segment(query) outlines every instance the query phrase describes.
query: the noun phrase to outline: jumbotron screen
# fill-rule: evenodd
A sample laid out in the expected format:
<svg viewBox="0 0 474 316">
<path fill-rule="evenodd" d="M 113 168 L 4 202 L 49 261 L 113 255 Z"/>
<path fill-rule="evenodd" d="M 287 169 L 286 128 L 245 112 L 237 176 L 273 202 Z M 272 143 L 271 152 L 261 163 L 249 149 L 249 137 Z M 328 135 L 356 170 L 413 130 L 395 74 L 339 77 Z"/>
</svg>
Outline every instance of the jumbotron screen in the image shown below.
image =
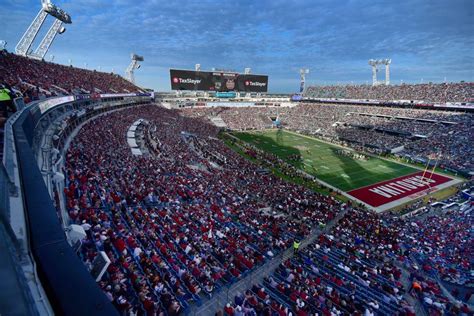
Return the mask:
<svg viewBox="0 0 474 316">
<path fill-rule="evenodd" d="M 228 72 L 222 72 L 216 71 L 212 72 L 202 71 L 194 71 L 170 69 L 171 90 L 215 91 L 220 92 L 234 91 L 243 92 L 268 92 L 268 76 L 264 75 L 243 74 Z"/>
</svg>

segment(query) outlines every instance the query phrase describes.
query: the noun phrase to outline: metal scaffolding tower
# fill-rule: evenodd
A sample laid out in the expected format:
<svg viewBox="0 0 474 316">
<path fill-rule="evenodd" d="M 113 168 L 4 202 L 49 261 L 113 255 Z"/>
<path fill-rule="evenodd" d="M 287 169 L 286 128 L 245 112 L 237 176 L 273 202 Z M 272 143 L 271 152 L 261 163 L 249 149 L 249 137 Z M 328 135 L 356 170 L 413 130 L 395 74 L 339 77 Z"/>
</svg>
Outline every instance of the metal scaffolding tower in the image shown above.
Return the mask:
<svg viewBox="0 0 474 316">
<path fill-rule="evenodd" d="M 42 7 L 18 43 L 15 48 L 15 52 L 20 55 L 37 59 L 43 59 L 53 42 L 57 34 L 63 34 L 66 29 L 61 25 L 64 23 L 68 24 L 72 23 L 71 18 L 67 13 L 58 7 L 52 4 L 50 0 L 42 0 Z M 50 15 L 56 19 L 41 42 L 34 52 L 32 51 L 31 47 L 34 41 L 41 29 L 48 15 Z"/>
<path fill-rule="evenodd" d="M 139 63 L 139 62 L 144 61 L 144 57 L 142 56 L 137 55 L 133 53 L 131 55 L 131 62 L 129 66 L 127 67 L 126 72 L 126 79 L 132 83 L 135 84 L 135 80 L 134 73 L 135 70 L 140 68 L 141 66 Z"/>
<path fill-rule="evenodd" d="M 390 69 L 391 59 L 380 59 L 376 60 L 371 58 L 368 62 L 372 69 L 372 85 L 374 86 L 382 84 L 389 85 L 390 83 Z M 377 79 L 378 65 L 385 65 L 385 81 L 382 81 L 380 83 Z"/>
</svg>

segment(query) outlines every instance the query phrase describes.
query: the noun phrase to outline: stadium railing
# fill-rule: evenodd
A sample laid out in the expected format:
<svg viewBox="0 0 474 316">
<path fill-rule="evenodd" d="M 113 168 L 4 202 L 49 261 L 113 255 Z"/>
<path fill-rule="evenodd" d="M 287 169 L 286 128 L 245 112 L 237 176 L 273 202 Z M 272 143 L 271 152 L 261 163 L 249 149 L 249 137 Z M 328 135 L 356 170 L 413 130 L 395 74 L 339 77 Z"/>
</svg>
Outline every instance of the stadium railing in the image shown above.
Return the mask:
<svg viewBox="0 0 474 316">
<path fill-rule="evenodd" d="M 17 112 L 7 121 L 4 136 L 4 153 L 0 176 L 1 187 L 0 194 L 1 218 L 17 248 L 17 252 L 22 252 L 32 259 L 33 273 L 39 281 L 41 289 L 46 293 L 48 304 L 43 302 L 43 306 L 38 308 L 38 301 L 46 299 L 37 296 L 32 299 L 36 301 L 36 310 L 40 312 L 49 309 L 45 306 L 50 306 L 56 315 L 117 315 L 117 311 L 100 289 L 67 240 L 64 229 L 55 207 L 48 188 L 46 174 L 39 169 L 37 157 L 42 155 L 41 141 L 45 132 L 58 117 L 72 111 L 81 112 L 85 119 L 95 115 L 123 107 L 132 106 L 150 102 L 151 98 L 149 94 L 133 94 L 109 95 L 86 95 L 52 98 L 31 103 L 25 107 L 20 105 Z M 61 146 L 68 135 L 65 132 L 59 140 Z M 27 285 L 23 285 L 23 292 L 28 293 Z M 12 198 L 18 201 L 14 206 L 10 202 Z M 24 227 L 23 235 L 19 234 Z"/>
</svg>

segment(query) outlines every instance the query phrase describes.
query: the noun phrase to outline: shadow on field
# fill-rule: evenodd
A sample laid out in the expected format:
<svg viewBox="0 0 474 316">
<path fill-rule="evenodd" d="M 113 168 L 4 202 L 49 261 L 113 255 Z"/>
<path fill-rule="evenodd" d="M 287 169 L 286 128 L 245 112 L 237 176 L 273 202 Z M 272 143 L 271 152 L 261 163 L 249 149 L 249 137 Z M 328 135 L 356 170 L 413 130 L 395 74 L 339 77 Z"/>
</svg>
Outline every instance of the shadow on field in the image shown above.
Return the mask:
<svg viewBox="0 0 474 316">
<path fill-rule="evenodd" d="M 301 169 L 338 188 L 344 191 L 348 191 L 370 184 L 370 179 L 378 179 L 382 175 L 378 172 L 373 172 L 356 159 L 344 156 L 337 152 L 340 148 L 331 146 L 330 149 L 332 152 L 332 159 L 336 159 L 340 161 L 339 170 L 326 170 L 322 174 L 318 165 L 324 165 L 325 161 L 316 153 L 312 153 L 311 160 L 317 161 L 315 170 L 306 168 L 302 160 L 297 161 L 293 160 L 289 160 L 290 156 L 296 155 L 308 158 L 304 148 L 300 147 L 300 143 L 291 144 L 291 134 L 277 132 L 276 137 L 272 137 L 261 134 L 242 133 L 238 137 L 244 141 L 252 144 L 261 149 L 274 154 L 297 168 Z M 354 179 L 350 178 L 350 174 L 356 170 L 361 171 Z M 334 161 L 327 163 L 328 167 L 334 165 Z M 365 179 L 361 181 L 358 180 L 359 177 Z"/>
<path fill-rule="evenodd" d="M 363 183 L 355 185 L 353 184 L 357 183 L 357 178 L 352 180 L 349 175 L 349 174 L 355 170 L 364 170 L 364 173 L 359 176 L 368 179 L 376 179 L 380 177 L 380 173 L 376 173 L 371 171 L 361 164 L 357 159 L 349 157 L 344 156 L 336 152 L 341 149 L 332 147 L 330 148 L 333 153 L 334 158 L 338 159 L 342 163 L 341 166 L 344 172 L 349 178 L 344 177 L 342 174 L 338 176 L 340 176 L 350 188 L 349 188 L 344 191 L 349 191 L 363 186 L 368 185 Z M 373 159 L 370 156 L 369 159 Z M 338 174 L 334 174 L 335 177 Z"/>
<path fill-rule="evenodd" d="M 303 161 L 299 160 L 290 160 L 290 156 L 302 156 L 301 152 L 298 148 L 282 144 L 285 140 L 286 135 L 282 133 L 277 133 L 276 140 L 268 136 L 263 135 L 259 134 L 253 134 L 246 133 L 238 135 L 238 138 L 268 152 L 272 153 L 278 157 L 284 160 L 290 164 L 300 169 L 303 169 Z"/>
</svg>

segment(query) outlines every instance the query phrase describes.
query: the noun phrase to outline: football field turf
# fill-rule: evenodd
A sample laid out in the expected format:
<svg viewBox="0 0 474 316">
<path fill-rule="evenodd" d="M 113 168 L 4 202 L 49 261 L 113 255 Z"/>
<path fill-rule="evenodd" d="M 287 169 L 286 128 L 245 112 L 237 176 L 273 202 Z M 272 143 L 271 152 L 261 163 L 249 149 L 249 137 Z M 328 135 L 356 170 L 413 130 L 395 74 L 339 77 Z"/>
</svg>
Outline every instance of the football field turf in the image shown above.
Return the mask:
<svg viewBox="0 0 474 316">
<path fill-rule="evenodd" d="M 274 154 L 300 169 L 341 190 L 347 192 L 355 189 L 418 172 L 419 170 L 405 165 L 381 159 L 375 157 L 371 157 L 367 160 L 361 160 L 341 155 L 337 152 L 341 147 L 329 144 L 313 138 L 282 130 L 269 130 L 265 131 L 238 133 L 233 133 L 235 136 L 244 141 L 250 143 L 263 150 Z M 302 161 L 292 161 L 289 157 L 296 154 L 301 155 Z"/>
</svg>

